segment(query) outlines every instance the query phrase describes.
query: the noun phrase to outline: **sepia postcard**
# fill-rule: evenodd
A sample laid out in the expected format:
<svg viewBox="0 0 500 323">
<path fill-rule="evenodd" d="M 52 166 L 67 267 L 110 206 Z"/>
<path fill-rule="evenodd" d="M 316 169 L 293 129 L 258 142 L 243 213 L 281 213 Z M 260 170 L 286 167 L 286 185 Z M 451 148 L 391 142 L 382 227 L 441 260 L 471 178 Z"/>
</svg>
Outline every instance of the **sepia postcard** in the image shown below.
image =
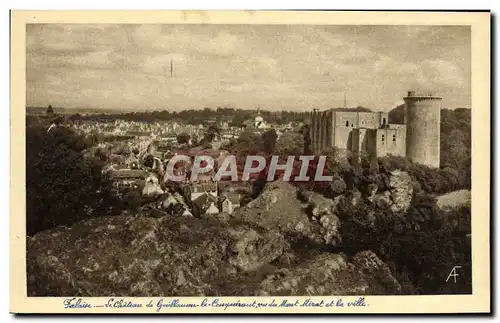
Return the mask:
<svg viewBox="0 0 500 323">
<path fill-rule="evenodd" d="M 191 313 L 367 314 L 372 313 L 490 313 L 490 12 L 213 11 L 11 11 L 11 149 L 10 280 L 12 313 L 154 313 L 158 314 Z"/>
</svg>

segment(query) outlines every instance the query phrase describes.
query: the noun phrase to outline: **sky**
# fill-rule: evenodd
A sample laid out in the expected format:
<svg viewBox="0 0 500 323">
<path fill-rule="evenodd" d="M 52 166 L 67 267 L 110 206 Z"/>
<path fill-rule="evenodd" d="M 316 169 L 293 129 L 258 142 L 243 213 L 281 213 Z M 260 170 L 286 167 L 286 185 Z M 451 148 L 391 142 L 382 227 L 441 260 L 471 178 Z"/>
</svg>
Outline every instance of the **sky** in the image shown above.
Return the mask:
<svg viewBox="0 0 500 323">
<path fill-rule="evenodd" d="M 274 25 L 215 25 L 95 24 L 29 24 L 27 28 L 26 76 L 27 106 L 78 108 L 138 110 L 175 110 L 229 107 L 244 109 L 307 111 L 344 106 L 344 92 L 348 107 L 362 106 L 377 111 L 388 111 L 402 103 L 408 90 L 431 92 L 443 98 L 442 107 L 451 109 L 463 107 L 469 108 L 471 103 L 471 43 L 470 26 L 360 26 Z M 171 60 L 174 68 L 171 76 L 170 69 Z"/>
</svg>

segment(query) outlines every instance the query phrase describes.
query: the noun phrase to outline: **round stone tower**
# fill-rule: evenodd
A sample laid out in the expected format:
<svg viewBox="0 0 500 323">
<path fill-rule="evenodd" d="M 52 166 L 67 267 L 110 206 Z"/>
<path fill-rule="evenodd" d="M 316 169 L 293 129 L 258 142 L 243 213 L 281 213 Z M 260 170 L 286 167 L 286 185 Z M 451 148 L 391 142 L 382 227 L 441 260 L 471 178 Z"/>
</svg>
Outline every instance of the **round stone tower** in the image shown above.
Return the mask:
<svg viewBox="0 0 500 323">
<path fill-rule="evenodd" d="M 417 93 L 413 91 L 409 91 L 407 97 L 404 97 L 405 105 L 405 113 L 407 129 L 406 146 L 406 157 L 414 162 L 426 165 L 431 167 L 438 168 L 440 164 L 440 104 L 442 99 L 431 94 L 425 94 Z"/>
</svg>

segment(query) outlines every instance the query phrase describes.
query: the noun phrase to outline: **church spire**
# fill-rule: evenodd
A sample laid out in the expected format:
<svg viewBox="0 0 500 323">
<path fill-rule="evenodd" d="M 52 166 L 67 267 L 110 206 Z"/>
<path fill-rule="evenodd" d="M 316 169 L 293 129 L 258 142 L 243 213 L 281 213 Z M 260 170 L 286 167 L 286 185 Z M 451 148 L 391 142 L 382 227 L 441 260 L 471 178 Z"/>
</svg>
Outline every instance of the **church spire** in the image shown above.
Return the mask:
<svg viewBox="0 0 500 323">
<path fill-rule="evenodd" d="M 170 63 L 170 75 L 172 79 L 173 77 L 173 61 L 171 56 Z"/>
</svg>

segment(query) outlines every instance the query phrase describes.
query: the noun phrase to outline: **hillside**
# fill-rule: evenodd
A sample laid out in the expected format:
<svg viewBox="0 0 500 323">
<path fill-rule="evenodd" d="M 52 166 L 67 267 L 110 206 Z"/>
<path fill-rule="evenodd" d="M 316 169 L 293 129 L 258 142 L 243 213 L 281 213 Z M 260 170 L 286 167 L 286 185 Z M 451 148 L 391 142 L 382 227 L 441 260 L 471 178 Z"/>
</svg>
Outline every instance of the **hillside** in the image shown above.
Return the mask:
<svg viewBox="0 0 500 323">
<path fill-rule="evenodd" d="M 108 296 L 112 295 L 143 296 L 256 295 L 336 295 L 418 293 L 419 279 L 408 279 L 408 272 L 401 269 L 394 243 L 401 243 L 418 231 L 426 243 L 432 243 L 436 228 L 428 233 L 423 229 L 433 218 L 423 219 L 416 217 L 414 207 L 404 195 L 411 196 L 413 184 L 403 172 L 393 172 L 387 190 L 374 191 L 368 196 L 346 193 L 331 200 L 313 192 L 306 194 L 288 183 L 282 182 L 268 183 L 258 197 L 240 209 L 231 218 L 211 217 L 198 218 L 167 215 L 159 218 L 148 217 L 147 213 L 131 216 L 97 217 L 79 222 L 69 227 L 59 226 L 36 234 L 28 240 L 28 296 Z M 447 258 L 446 262 L 438 265 L 427 259 L 424 266 L 409 269 L 424 272 L 438 270 L 435 266 L 446 266 L 457 259 Z M 404 256 L 423 257 L 427 251 L 405 247 Z M 437 240 L 441 253 L 430 249 L 432 256 L 449 257 L 441 248 L 442 240 Z M 402 224 L 411 226 L 398 234 L 396 228 Z M 392 248 L 389 252 L 386 238 L 391 240 Z M 411 228 L 417 224 L 421 227 L 416 232 Z M 396 215 L 402 222 L 394 222 Z M 107 252 L 98 252 L 105 247 Z M 413 260 L 406 258 L 406 264 Z"/>
<path fill-rule="evenodd" d="M 285 259 L 293 258 L 293 251 L 280 233 L 238 222 L 223 223 L 206 219 L 182 218 L 101 217 L 75 224 L 70 228 L 60 227 L 42 232 L 28 240 L 28 296 L 206 296 L 255 295 L 304 295 L 308 293 L 317 295 L 386 294 L 398 293 L 400 287 L 387 266 L 371 252 L 360 253 L 350 260 L 344 254 L 321 253 L 301 262 L 298 266 L 278 265 Z M 107 252 L 98 252 L 105 247 Z"/>
</svg>

